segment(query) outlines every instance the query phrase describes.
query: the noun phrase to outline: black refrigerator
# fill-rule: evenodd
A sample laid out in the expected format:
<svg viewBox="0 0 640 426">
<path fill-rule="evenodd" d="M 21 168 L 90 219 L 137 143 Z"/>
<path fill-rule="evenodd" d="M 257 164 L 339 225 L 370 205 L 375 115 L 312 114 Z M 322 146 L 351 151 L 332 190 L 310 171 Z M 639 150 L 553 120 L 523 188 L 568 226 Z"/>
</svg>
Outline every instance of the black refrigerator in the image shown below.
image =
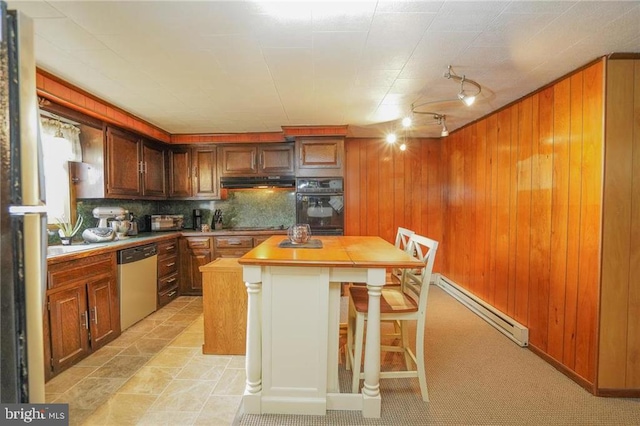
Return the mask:
<svg viewBox="0 0 640 426">
<path fill-rule="evenodd" d="M 34 33 L 32 20 L 22 14 L 8 10 L 5 2 L 0 0 L 0 192 L 0 376 L 1 380 L 0 403 L 44 403 L 44 370 L 43 329 L 44 299 L 46 279 L 46 248 L 47 244 L 45 194 L 40 137 L 39 113 L 35 81 Z"/>
</svg>

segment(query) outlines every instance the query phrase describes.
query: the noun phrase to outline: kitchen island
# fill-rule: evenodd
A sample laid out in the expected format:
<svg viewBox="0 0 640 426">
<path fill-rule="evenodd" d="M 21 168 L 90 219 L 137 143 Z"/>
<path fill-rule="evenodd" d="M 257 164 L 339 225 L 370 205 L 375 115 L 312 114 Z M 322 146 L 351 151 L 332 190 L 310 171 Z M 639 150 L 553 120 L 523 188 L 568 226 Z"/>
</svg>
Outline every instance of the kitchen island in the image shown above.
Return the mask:
<svg viewBox="0 0 640 426">
<path fill-rule="evenodd" d="M 380 293 L 385 281 L 386 268 L 414 268 L 423 266 L 420 262 L 381 238 L 370 236 L 325 236 L 313 238 L 322 242 L 322 248 L 280 248 L 283 236 L 273 236 L 240 258 L 248 294 L 247 348 L 246 361 L 246 386 L 243 398 L 243 411 L 248 414 L 271 413 L 325 415 L 327 410 L 361 410 L 364 417 L 380 417 L 381 401 L 379 387 L 380 353 Z M 340 287 L 342 282 L 366 283 L 369 290 L 369 311 L 364 366 L 364 386 L 361 394 L 340 393 L 338 379 L 338 351 L 340 311 Z"/>
</svg>

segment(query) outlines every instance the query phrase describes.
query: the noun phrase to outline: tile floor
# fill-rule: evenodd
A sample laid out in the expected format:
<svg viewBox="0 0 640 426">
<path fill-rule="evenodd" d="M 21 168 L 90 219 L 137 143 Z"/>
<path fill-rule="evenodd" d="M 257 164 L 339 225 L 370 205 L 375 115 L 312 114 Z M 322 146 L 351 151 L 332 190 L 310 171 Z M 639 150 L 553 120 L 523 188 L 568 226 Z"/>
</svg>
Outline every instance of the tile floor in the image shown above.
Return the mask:
<svg viewBox="0 0 640 426">
<path fill-rule="evenodd" d="M 244 356 L 202 355 L 203 338 L 202 298 L 182 296 L 128 329 L 117 339 L 46 383 L 46 402 L 69 403 L 70 425 L 231 425 L 240 404 L 245 382 Z"/>
</svg>

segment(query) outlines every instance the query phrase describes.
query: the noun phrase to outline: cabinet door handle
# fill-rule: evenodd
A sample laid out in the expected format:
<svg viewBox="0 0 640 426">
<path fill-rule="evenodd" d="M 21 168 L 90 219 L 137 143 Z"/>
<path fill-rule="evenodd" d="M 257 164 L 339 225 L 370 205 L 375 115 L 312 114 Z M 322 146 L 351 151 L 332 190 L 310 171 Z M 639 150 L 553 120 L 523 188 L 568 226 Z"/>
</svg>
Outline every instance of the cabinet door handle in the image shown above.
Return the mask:
<svg viewBox="0 0 640 426">
<path fill-rule="evenodd" d="M 97 307 L 94 307 L 92 308 L 93 312 L 93 320 L 96 325 L 98 324 L 98 318 L 97 311 Z"/>
<path fill-rule="evenodd" d="M 264 153 L 263 151 L 260 155 L 259 161 L 259 165 L 260 167 L 264 167 Z"/>
<path fill-rule="evenodd" d="M 198 167 L 196 166 L 195 165 L 193 169 L 194 177 L 198 178 L 196 177 L 198 177 Z"/>
<path fill-rule="evenodd" d="M 146 175 L 147 171 L 147 161 L 144 162 L 143 173 L 145 173 Z"/>
<path fill-rule="evenodd" d="M 89 329 L 87 311 L 86 311 L 82 313 L 81 314 L 81 326 L 84 326 L 85 329 Z"/>
<path fill-rule="evenodd" d="M 173 262 L 165 264 L 166 267 L 170 267 L 175 265 L 175 262 Z"/>
</svg>

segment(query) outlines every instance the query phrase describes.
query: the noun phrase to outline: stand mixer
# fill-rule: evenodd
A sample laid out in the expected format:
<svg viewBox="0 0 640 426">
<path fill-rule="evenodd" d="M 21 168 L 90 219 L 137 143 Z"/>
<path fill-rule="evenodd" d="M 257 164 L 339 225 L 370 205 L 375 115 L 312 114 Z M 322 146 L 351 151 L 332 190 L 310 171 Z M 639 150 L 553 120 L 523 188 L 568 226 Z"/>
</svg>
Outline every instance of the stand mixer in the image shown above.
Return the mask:
<svg viewBox="0 0 640 426">
<path fill-rule="evenodd" d="M 97 228 L 108 228 L 108 219 L 114 219 L 118 217 L 123 217 L 127 212 L 126 210 L 120 207 L 95 207 L 92 212 L 94 218 L 99 219 Z"/>
<path fill-rule="evenodd" d="M 88 228 L 83 231 L 82 236 L 85 241 L 90 242 L 100 242 L 111 241 L 116 237 L 116 233 L 120 229 L 114 229 L 109 227 L 108 222 L 109 219 L 124 218 L 127 211 L 120 207 L 95 207 L 92 212 L 94 218 L 98 219 L 98 226 L 94 228 Z"/>
</svg>

